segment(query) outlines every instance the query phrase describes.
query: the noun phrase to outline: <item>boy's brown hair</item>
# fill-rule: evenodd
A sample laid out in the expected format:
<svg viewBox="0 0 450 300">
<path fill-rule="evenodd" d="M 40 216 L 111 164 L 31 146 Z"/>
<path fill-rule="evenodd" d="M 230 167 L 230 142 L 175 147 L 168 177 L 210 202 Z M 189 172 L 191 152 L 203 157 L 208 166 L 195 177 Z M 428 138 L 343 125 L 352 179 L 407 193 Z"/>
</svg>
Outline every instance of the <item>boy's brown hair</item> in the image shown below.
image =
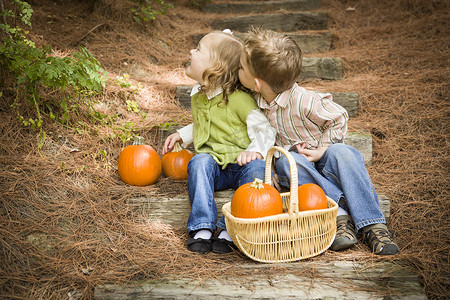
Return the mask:
<svg viewBox="0 0 450 300">
<path fill-rule="evenodd" d="M 246 58 L 246 62 L 254 76 L 263 80 L 271 87 L 274 92 L 279 93 L 283 92 L 291 88 L 293 84 L 297 81 L 301 71 L 302 57 L 302 51 L 294 40 L 290 37 L 280 33 L 260 28 L 251 28 L 245 35 L 245 39 L 243 43 L 244 51 Z"/>
</svg>

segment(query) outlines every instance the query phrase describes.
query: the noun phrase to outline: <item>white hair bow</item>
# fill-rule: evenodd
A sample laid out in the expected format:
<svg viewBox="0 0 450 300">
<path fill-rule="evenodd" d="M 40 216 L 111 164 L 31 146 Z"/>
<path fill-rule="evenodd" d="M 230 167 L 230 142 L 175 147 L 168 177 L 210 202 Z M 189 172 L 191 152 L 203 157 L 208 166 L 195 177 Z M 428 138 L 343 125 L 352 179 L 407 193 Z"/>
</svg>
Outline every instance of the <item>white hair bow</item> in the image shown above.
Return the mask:
<svg viewBox="0 0 450 300">
<path fill-rule="evenodd" d="M 229 29 L 224 29 L 223 32 L 228 34 L 233 35 L 232 31 Z"/>
</svg>

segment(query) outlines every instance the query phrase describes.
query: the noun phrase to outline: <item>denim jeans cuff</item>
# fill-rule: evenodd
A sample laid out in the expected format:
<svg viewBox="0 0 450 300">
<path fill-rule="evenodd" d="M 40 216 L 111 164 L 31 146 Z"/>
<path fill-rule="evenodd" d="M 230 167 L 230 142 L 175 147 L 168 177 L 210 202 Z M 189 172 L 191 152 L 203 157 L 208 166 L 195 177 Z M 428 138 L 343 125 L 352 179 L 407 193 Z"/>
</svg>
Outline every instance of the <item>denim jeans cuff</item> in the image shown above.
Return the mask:
<svg viewBox="0 0 450 300">
<path fill-rule="evenodd" d="M 204 224 L 204 223 L 191 227 L 193 228 L 188 228 L 188 234 L 191 235 L 195 234 L 195 232 L 196 232 L 203 229 L 210 230 L 212 232 L 214 232 L 216 228 L 217 227 L 213 224 Z"/>
<path fill-rule="evenodd" d="M 385 218 L 381 218 L 377 219 L 373 219 L 364 221 L 357 224 L 355 224 L 356 228 L 358 231 L 363 228 L 369 225 L 378 224 L 376 223 L 381 223 L 386 224 Z"/>
<path fill-rule="evenodd" d="M 219 221 L 216 225 L 216 227 L 222 229 L 222 230 L 226 230 L 226 224 L 222 222 Z"/>
</svg>

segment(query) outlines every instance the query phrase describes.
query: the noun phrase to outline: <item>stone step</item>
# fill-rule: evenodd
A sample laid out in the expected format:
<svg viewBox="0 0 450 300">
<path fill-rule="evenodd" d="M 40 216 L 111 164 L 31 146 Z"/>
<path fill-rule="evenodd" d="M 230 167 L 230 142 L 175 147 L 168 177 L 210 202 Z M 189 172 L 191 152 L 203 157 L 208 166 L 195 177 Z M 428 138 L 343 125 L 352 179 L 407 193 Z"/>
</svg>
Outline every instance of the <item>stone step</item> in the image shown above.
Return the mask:
<svg viewBox="0 0 450 300">
<path fill-rule="evenodd" d="M 333 57 L 335 58 L 324 58 L 308 57 L 304 57 L 302 63 L 302 68 L 300 76 L 298 81 L 304 81 L 309 79 L 313 79 L 330 80 L 330 81 L 342 79 L 343 75 L 342 64 L 341 58 Z"/>
<path fill-rule="evenodd" d="M 332 41 L 332 36 L 330 32 L 311 32 L 309 33 L 286 33 L 286 35 L 291 37 L 299 46 L 303 53 L 307 54 L 312 53 L 323 53 L 329 51 Z M 194 35 L 193 39 L 195 47 L 200 40 L 205 34 L 200 34 L 198 35 Z M 243 39 L 243 34 L 236 31 L 235 35 L 239 38 Z"/>
<path fill-rule="evenodd" d="M 335 102 L 344 107 L 347 111 L 350 117 L 355 116 L 358 111 L 359 94 L 352 92 L 347 93 L 343 92 L 332 92 L 333 98 Z M 190 91 L 191 93 L 192 86 L 177 86 L 176 91 L 176 98 L 183 107 L 190 108 L 191 104 Z"/>
<path fill-rule="evenodd" d="M 312 10 L 320 8 L 320 0 L 292 0 L 290 1 L 270 1 L 248 2 L 237 2 L 215 3 L 210 3 L 205 5 L 202 9 L 203 11 L 211 13 L 238 13 L 242 14 L 259 13 L 265 13 L 271 11 L 287 11 Z"/>
<path fill-rule="evenodd" d="M 242 16 L 227 18 L 219 18 L 211 22 L 212 29 L 221 30 L 228 28 L 233 31 L 246 32 L 251 26 L 262 27 L 276 31 L 290 32 L 302 30 L 327 30 L 327 17 L 326 13 L 320 12 L 292 12 L 290 13 L 262 14 L 258 15 Z"/>
<path fill-rule="evenodd" d="M 107 300 L 126 299 L 285 299 L 381 299 L 427 300 L 426 296 L 420 285 L 418 278 L 409 267 L 397 262 L 381 261 L 364 263 L 352 260 L 347 261 L 310 259 L 294 263 L 274 264 L 262 264 L 249 261 L 232 268 L 243 268 L 247 275 L 236 278 L 218 273 L 214 277 L 206 280 L 182 278 L 163 278 L 159 280 L 134 282 L 126 285 L 111 284 L 94 287 L 94 298 Z M 82 296 L 80 292 L 70 293 L 71 299 L 78 299 Z"/>
</svg>

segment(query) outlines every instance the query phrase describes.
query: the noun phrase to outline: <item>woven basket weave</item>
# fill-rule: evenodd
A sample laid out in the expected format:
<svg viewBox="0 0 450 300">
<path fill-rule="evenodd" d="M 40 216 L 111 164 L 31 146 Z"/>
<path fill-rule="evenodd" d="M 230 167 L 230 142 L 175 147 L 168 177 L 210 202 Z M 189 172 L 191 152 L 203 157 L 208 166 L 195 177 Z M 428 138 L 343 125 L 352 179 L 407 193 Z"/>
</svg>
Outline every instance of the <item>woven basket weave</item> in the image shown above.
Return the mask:
<svg viewBox="0 0 450 300">
<path fill-rule="evenodd" d="M 267 154 L 265 170 L 265 183 L 271 184 L 271 168 L 274 151 L 279 151 L 287 157 L 290 166 L 291 180 L 290 192 L 280 194 L 287 212 L 277 215 L 250 219 L 233 217 L 231 213 L 231 202 L 226 203 L 222 208 L 225 216 L 226 228 L 236 246 L 246 255 L 253 260 L 266 263 L 291 262 L 312 257 L 320 254 L 330 247 L 336 233 L 336 217 L 338 206 L 332 199 L 328 198 L 328 208 L 319 210 L 298 211 L 298 177 L 296 164 L 291 154 L 286 150 L 280 147 L 272 147 Z"/>
</svg>

